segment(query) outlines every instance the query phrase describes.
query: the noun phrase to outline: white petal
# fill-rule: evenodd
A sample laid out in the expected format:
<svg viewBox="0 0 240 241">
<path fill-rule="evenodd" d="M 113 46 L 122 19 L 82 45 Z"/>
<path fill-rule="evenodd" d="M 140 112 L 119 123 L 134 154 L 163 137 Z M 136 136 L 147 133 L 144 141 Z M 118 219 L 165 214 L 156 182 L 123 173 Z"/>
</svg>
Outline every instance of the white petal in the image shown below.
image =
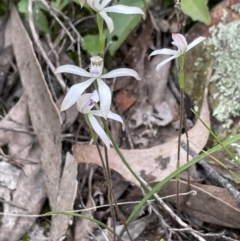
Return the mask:
<svg viewBox="0 0 240 241">
<path fill-rule="evenodd" d="M 140 80 L 140 78 L 137 72 L 131 69 L 125 68 L 118 68 L 120 69 L 113 70 L 105 74 L 101 75 L 101 78 L 113 78 L 123 76 L 131 76 L 137 79 L 138 80 Z"/>
<path fill-rule="evenodd" d="M 125 125 L 120 115 L 117 114 L 110 111 L 109 112 L 107 117 L 114 120 L 118 121 L 122 123 L 122 130 L 126 129 L 125 128 Z"/>
<path fill-rule="evenodd" d="M 121 117 L 122 116 L 117 115 L 119 114 L 114 113 L 111 111 L 109 111 L 107 118 L 108 118 L 118 121 L 122 123 L 122 127 L 123 131 L 125 129 L 125 125 Z M 90 113 L 96 116 L 103 117 L 101 110 L 91 110 Z"/>
<path fill-rule="evenodd" d="M 100 11 L 101 7 L 99 3 L 99 0 L 87 0 L 88 5 L 93 9 L 96 11 Z"/>
<path fill-rule="evenodd" d="M 108 114 L 110 110 L 111 103 L 111 99 L 112 97 L 110 89 L 106 83 L 101 79 L 97 79 L 98 85 L 98 89 L 100 100 L 100 109 L 102 112 L 104 118 L 107 119 Z"/>
<path fill-rule="evenodd" d="M 109 138 L 102 128 L 100 124 L 98 122 L 96 118 L 90 113 L 88 115 L 90 123 L 91 123 L 92 127 L 96 133 L 101 139 L 108 149 L 109 147 L 110 149 L 110 146 L 111 142 Z"/>
<path fill-rule="evenodd" d="M 100 11 L 99 13 L 102 17 L 104 20 L 105 21 L 110 33 L 114 30 L 114 26 L 113 21 L 107 14 L 106 12 Z"/>
<path fill-rule="evenodd" d="M 77 102 L 77 110 L 82 113 L 85 114 L 89 113 L 92 108 L 94 105 L 94 104 L 91 100 L 92 93 L 86 93 L 81 96 Z"/>
<path fill-rule="evenodd" d="M 142 14 L 143 16 L 143 18 L 145 18 L 145 14 L 144 14 L 143 10 L 138 7 L 134 7 L 122 5 L 114 5 L 116 6 L 112 6 L 102 9 L 102 11 L 108 12 L 112 12 L 126 14 Z"/>
<path fill-rule="evenodd" d="M 97 90 L 93 90 L 95 91 L 92 93 L 91 99 L 96 103 L 99 101 L 99 96 Z"/>
<path fill-rule="evenodd" d="M 91 110 L 90 113 L 94 115 L 99 117 L 103 117 L 103 115 L 101 111 L 102 110 Z"/>
<path fill-rule="evenodd" d="M 61 107 L 61 111 L 67 110 L 69 108 L 78 101 L 82 94 L 85 90 L 85 89 L 89 87 L 94 80 L 94 78 L 92 78 L 88 80 L 83 82 L 83 83 L 73 85 L 69 90 L 62 103 Z"/>
<path fill-rule="evenodd" d="M 86 77 L 93 77 L 92 74 L 81 68 L 73 65 L 63 65 L 59 67 L 58 67 L 55 71 L 56 74 L 61 73 L 69 73 L 78 75 Z"/>
<path fill-rule="evenodd" d="M 178 51 L 165 48 L 164 49 L 156 50 L 152 52 L 149 56 L 149 57 L 152 56 L 160 54 L 167 55 L 174 55 L 178 54 Z"/>
<path fill-rule="evenodd" d="M 205 37 L 199 37 L 196 39 L 188 45 L 187 51 L 188 51 L 195 46 L 206 39 Z"/>
<path fill-rule="evenodd" d="M 106 4 L 107 6 L 111 0 L 103 0 L 101 4 L 101 7 L 102 9 L 105 8 Z"/>
<path fill-rule="evenodd" d="M 158 73 L 161 68 L 163 66 L 167 63 L 169 62 L 173 59 L 177 58 L 179 56 L 172 56 L 163 61 L 159 64 L 157 65 L 156 70 Z"/>
<path fill-rule="evenodd" d="M 173 45 L 177 46 L 179 52 L 183 53 L 182 54 L 186 52 L 187 50 L 188 45 L 185 37 L 181 34 L 177 33 L 173 33 L 172 36 L 172 37 L 174 41 L 172 43 Z"/>
</svg>

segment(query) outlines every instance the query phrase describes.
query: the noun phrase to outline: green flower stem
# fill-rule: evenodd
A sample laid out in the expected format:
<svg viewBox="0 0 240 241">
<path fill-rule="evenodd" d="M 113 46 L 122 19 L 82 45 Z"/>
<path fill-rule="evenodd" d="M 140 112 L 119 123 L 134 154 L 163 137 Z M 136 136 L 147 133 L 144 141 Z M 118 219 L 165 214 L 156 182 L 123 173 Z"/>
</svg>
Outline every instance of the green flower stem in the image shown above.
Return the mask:
<svg viewBox="0 0 240 241">
<path fill-rule="evenodd" d="M 183 123 L 184 117 L 183 118 L 184 110 L 184 76 L 184 55 L 182 55 L 178 57 L 179 67 L 180 67 L 179 72 L 179 78 L 180 96 L 180 120 L 179 133 L 178 140 L 179 138 L 178 150 L 178 154 L 177 169 L 179 168 L 180 162 L 180 145 L 182 130 Z M 177 176 L 177 179 L 179 179 L 179 176 Z"/>
<path fill-rule="evenodd" d="M 177 158 L 177 162 L 176 169 L 179 169 L 180 165 L 180 158 L 181 144 L 180 146 L 181 140 L 182 130 L 184 119 L 184 55 L 182 55 L 178 57 L 179 65 L 180 69 L 179 70 L 179 78 L 180 96 L 180 121 L 178 137 L 178 143 Z M 180 215 L 180 202 L 179 198 L 180 182 L 180 175 L 179 173 L 176 177 L 177 183 L 177 194 L 176 198 L 177 208 L 177 214 Z"/>
<path fill-rule="evenodd" d="M 103 19 L 99 13 L 97 13 L 97 23 L 99 31 L 99 39 L 101 54 L 103 58 L 104 55 L 105 43 L 103 31 Z"/>
<path fill-rule="evenodd" d="M 180 89 L 184 89 L 184 55 L 182 55 L 178 57 L 179 64 L 180 68 L 179 73 L 179 85 Z"/>
<path fill-rule="evenodd" d="M 223 144 L 224 148 L 225 147 L 228 145 L 240 140 L 240 134 L 238 134 L 233 137 L 232 137 L 218 145 L 203 153 L 195 157 L 190 161 L 181 166 L 180 168 L 173 172 L 169 175 L 163 180 L 154 186 L 151 191 L 144 196 L 140 203 L 136 206 L 127 220 L 126 223 L 128 225 L 142 209 L 142 208 L 152 196 L 156 193 L 166 184 L 172 179 L 182 172 L 186 170 L 190 167 L 206 157 L 207 156 L 221 149 Z"/>
<path fill-rule="evenodd" d="M 111 132 L 108 127 L 106 120 L 103 118 L 101 118 L 101 120 L 104 126 L 104 128 L 112 143 L 114 148 L 121 159 L 125 165 L 131 173 L 138 181 L 144 190 L 148 192 L 151 190 L 151 187 L 135 172 L 126 160 L 122 153 L 121 152 L 113 137 L 112 136 Z"/>
<path fill-rule="evenodd" d="M 150 192 L 154 194 L 150 195 L 153 196 L 158 203 L 162 206 L 162 201 L 158 195 L 154 192 L 152 192 L 152 188 L 145 181 L 145 180 L 140 177 L 132 168 L 126 160 L 122 153 L 121 152 L 113 137 L 112 136 L 111 132 L 108 127 L 106 120 L 103 118 L 101 118 L 103 124 L 105 129 L 110 139 L 115 150 L 121 159 L 122 161 L 128 169 L 140 184 L 143 189 L 148 193 Z M 121 238 L 122 236 L 125 228 L 125 226 L 121 231 L 119 235 Z M 131 220 L 128 222 L 126 222 L 126 226 L 127 225 L 131 222 Z M 134 215 L 135 216 L 137 215 L 137 211 Z"/>
</svg>

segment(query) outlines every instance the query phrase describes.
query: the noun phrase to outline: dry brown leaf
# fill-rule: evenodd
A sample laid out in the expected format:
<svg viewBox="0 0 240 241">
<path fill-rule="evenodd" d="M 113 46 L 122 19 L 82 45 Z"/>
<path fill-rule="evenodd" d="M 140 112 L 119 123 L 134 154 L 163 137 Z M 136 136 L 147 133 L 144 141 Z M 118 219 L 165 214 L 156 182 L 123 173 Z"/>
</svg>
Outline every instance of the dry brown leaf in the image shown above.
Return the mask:
<svg viewBox="0 0 240 241">
<path fill-rule="evenodd" d="M 157 125 L 160 126 L 165 126 L 173 121 L 174 117 L 176 119 L 178 104 L 175 98 L 172 93 L 169 89 L 168 85 L 168 81 L 169 71 L 171 64 L 169 63 L 163 66 L 160 72 L 156 74 L 156 69 L 157 64 L 165 60 L 167 56 L 158 55 L 153 58 L 147 65 L 148 73 L 145 75 L 146 81 L 148 84 L 148 94 L 149 102 L 153 108 L 154 118 Z M 161 123 L 157 123 L 157 121 L 160 122 Z"/>
<path fill-rule="evenodd" d="M 151 148 L 145 149 L 125 150 L 121 150 L 126 159 L 134 170 L 140 175 L 148 182 L 161 181 L 171 173 L 176 170 L 177 156 L 177 148 L 178 140 L 179 139 L 175 138 L 168 142 Z M 202 124 L 198 119 L 193 128 L 188 132 L 190 143 L 191 148 L 198 154 L 204 147 L 208 139 L 209 132 Z M 73 146 L 73 153 L 76 159 L 80 162 L 93 163 L 101 165 L 101 161 L 98 154 L 96 147 L 87 145 L 77 144 Z M 121 174 L 125 178 L 132 183 L 139 185 L 137 181 L 124 165 L 114 149 L 110 149 L 108 153 L 109 157 L 109 161 L 110 167 Z M 200 114 L 201 118 L 208 126 L 210 125 L 209 112 L 207 101 L 207 87 L 206 87 L 204 96 L 204 100 L 202 106 Z M 180 165 L 186 164 L 186 151 L 181 148 Z M 182 135 L 182 140 L 186 139 L 185 138 L 185 134 Z"/>
<path fill-rule="evenodd" d="M 126 90 L 124 90 L 116 94 L 115 98 L 117 103 L 118 103 L 119 107 L 121 110 L 121 112 L 124 112 L 125 111 L 130 107 L 136 102 L 136 98 L 132 96 L 129 96 Z"/>
<path fill-rule="evenodd" d="M 27 134 L 29 131 L 29 120 L 27 104 L 27 96 L 23 95 L 20 100 L 8 114 L 0 123 L 0 146 L 7 145 L 8 147 L 8 156 L 15 157 L 13 161 L 17 163 L 21 163 L 23 165 L 22 170 L 18 169 L 9 163 L 4 166 L 1 165 L 1 171 L 9 175 L 0 182 L 7 185 L 1 188 L 0 195 L 5 201 L 3 205 L 5 213 L 25 214 L 34 214 L 39 213 L 46 198 L 46 189 L 43 180 L 43 175 L 40 163 L 40 149 L 38 145 L 33 146 L 35 136 L 32 134 Z M 16 217 L 5 215 L 1 220 L 2 225 L 1 226 L 0 239 L 1 241 L 5 240 L 18 241 L 35 222 L 36 218 Z M 14 168 L 14 173 L 10 172 Z M 31 165 L 31 161 L 35 163 Z M 2 161 L 1 164 L 5 164 Z"/>
<path fill-rule="evenodd" d="M 9 47 L 4 48 L 0 55 L 0 94 L 2 94 L 4 84 L 11 65 L 11 61 L 13 60 L 13 53 L 12 46 L 7 46 Z"/>
<path fill-rule="evenodd" d="M 65 164 L 62 177 L 61 176 L 61 181 L 58 195 L 57 199 L 56 210 L 61 211 L 68 211 L 73 210 L 74 202 L 76 195 L 78 183 L 77 180 L 77 167 L 78 163 L 70 153 L 67 153 L 66 158 Z M 52 217 L 51 232 L 51 240 L 56 241 L 54 240 L 58 240 L 66 235 L 69 224 L 72 217 L 67 215 L 56 215 Z"/>
<path fill-rule="evenodd" d="M 182 211 L 186 213 L 191 217 L 201 221 L 223 226 L 227 227 L 238 228 L 240 227 L 240 209 L 238 206 L 237 202 L 229 193 L 226 189 L 219 187 L 207 185 L 199 184 L 191 184 L 190 189 L 196 191 L 197 195 L 189 195 L 187 201 L 185 196 L 179 196 L 181 204 L 187 202 L 183 207 Z M 163 198 L 169 197 L 163 200 L 176 204 L 176 197 L 177 189 L 176 180 L 171 180 L 158 191 L 158 195 Z M 134 200 L 141 200 L 143 196 L 141 189 L 137 188 L 126 197 L 119 201 L 126 202 Z M 189 188 L 187 182 L 183 181 L 180 181 L 180 188 L 179 193 L 184 193 L 189 192 Z M 130 215 L 136 204 L 131 204 L 131 209 L 129 205 L 126 209 L 123 205 L 123 210 L 126 215 Z M 152 187 L 158 184 L 154 182 L 150 184 Z"/>
<path fill-rule="evenodd" d="M 240 209 L 237 204 L 237 202 L 229 193 L 226 189 L 214 186 L 198 184 L 191 184 L 191 190 L 195 190 L 198 194 L 196 196 L 190 195 L 186 203 L 185 207 L 183 207 L 183 211 L 187 213 L 192 217 L 194 217 L 202 221 L 223 226 L 228 227 L 236 228 L 240 228 Z M 175 195 L 177 191 L 176 189 L 177 185 L 175 180 L 172 180 L 163 187 L 158 193 L 162 197 L 170 195 Z M 181 181 L 180 188 L 180 193 L 188 192 L 188 185 L 185 181 Z M 176 203 L 176 197 L 172 197 L 167 199 L 167 200 L 171 202 Z M 184 200 L 185 197 L 181 198 Z"/>
<path fill-rule="evenodd" d="M 37 135 L 38 140 L 41 147 L 41 159 L 44 172 L 44 176 L 51 207 L 55 210 L 59 184 L 61 160 L 61 127 L 59 113 L 54 104 L 47 86 L 40 66 L 33 49 L 32 43 L 23 25 L 17 10 L 14 6 L 11 12 L 11 22 L 13 47 L 24 90 L 28 97 L 28 106 L 32 124 Z"/>
<path fill-rule="evenodd" d="M 95 224 L 91 221 L 83 218 L 79 219 L 76 219 L 75 225 L 74 236 L 74 240 L 77 241 L 88 241 L 89 239 L 89 234 L 90 236 L 93 232 Z M 92 217 L 94 213 L 96 210 L 96 205 L 93 198 L 93 191 L 92 180 L 95 167 L 90 167 L 90 170 L 88 178 L 88 197 L 86 205 L 86 208 L 93 208 L 90 210 L 86 211 L 82 211 L 82 214 L 86 216 Z"/>
<path fill-rule="evenodd" d="M 8 155 L 12 156 L 16 156 L 16 160 L 17 162 L 17 157 L 21 158 L 26 159 L 32 147 L 33 137 L 33 136 L 26 133 L 29 131 L 29 127 L 28 129 L 29 120 L 27 102 L 27 96 L 23 95 L 20 100 L 15 106 L 8 114 L 0 123 L 0 146 L 9 145 L 8 148 Z M 10 131 L 13 130 L 21 130 L 27 132 L 25 133 L 17 131 Z"/>
<path fill-rule="evenodd" d="M 92 221 L 83 218 L 79 219 L 76 219 L 75 223 L 74 238 L 75 241 L 88 241 L 89 239 L 89 234 L 90 236 L 93 232 L 95 225 Z M 86 216 L 93 217 L 93 215 L 96 210 L 94 201 L 92 197 L 88 197 L 88 200 L 86 204 L 86 208 L 91 208 L 93 209 L 89 211 L 85 211 L 81 212 L 81 214 Z"/>
<path fill-rule="evenodd" d="M 156 145 L 160 143 L 164 143 L 176 136 L 176 131 L 174 128 L 166 127 L 170 123 L 178 119 L 178 104 L 175 98 L 167 85 L 168 81 L 169 71 L 170 67 L 170 63 L 168 63 L 162 67 L 161 71 L 157 75 L 155 68 L 158 63 L 164 61 L 167 57 L 160 55 L 156 56 L 150 61 L 146 63 L 146 72 L 143 79 L 139 82 L 138 91 L 139 92 L 138 99 L 136 103 L 129 111 L 125 117 L 126 121 L 126 125 L 131 129 L 131 134 L 133 142 L 136 146 L 143 148 L 148 148 Z M 167 128 L 161 128 L 159 132 L 159 127 L 163 127 L 162 126 Z"/>
</svg>

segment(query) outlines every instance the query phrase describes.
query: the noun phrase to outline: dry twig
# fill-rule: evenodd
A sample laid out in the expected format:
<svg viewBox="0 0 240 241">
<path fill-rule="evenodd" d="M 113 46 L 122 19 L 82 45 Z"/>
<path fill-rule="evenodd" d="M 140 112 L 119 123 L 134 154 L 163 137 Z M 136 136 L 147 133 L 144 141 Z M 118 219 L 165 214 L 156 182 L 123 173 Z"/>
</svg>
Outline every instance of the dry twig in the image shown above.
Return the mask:
<svg viewBox="0 0 240 241">
<path fill-rule="evenodd" d="M 32 3 L 33 0 L 29 0 L 28 3 L 28 8 L 29 24 L 33 38 L 35 42 L 39 49 L 42 56 L 50 68 L 52 72 L 55 76 L 64 91 L 66 89 L 66 85 L 65 83 L 59 75 L 54 72 L 55 71 L 55 67 L 51 61 L 48 57 L 39 39 L 39 37 L 36 31 L 33 21 Z"/>
</svg>

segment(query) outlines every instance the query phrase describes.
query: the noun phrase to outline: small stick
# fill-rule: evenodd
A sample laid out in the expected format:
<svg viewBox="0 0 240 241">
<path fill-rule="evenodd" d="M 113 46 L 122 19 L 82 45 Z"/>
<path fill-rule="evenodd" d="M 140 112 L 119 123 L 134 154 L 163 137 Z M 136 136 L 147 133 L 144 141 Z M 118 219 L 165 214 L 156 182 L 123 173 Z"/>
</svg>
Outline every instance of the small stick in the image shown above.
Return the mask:
<svg viewBox="0 0 240 241">
<path fill-rule="evenodd" d="M 76 42 L 72 35 L 71 34 L 68 30 L 64 25 L 62 22 L 57 16 L 45 0 L 41 0 L 41 1 L 45 7 L 49 10 L 51 14 L 56 20 L 59 24 L 65 31 L 66 33 L 69 37 L 72 42 L 73 43 L 75 44 Z"/>
<path fill-rule="evenodd" d="M 76 39 L 77 45 L 78 61 L 80 63 L 78 63 L 80 67 L 82 67 L 81 54 L 81 50 L 80 41 L 82 38 L 79 32 L 76 28 L 75 26 L 67 16 L 60 11 L 54 7 L 51 8 L 60 15 L 66 20 L 73 31 L 76 35 L 77 37 L 77 41 Z M 42 0 L 40 1 L 44 1 L 46 0 Z M 73 43 L 75 43 L 74 41 Z"/>
<path fill-rule="evenodd" d="M 106 165 L 105 165 L 98 143 L 96 142 L 97 149 L 101 160 L 102 162 L 104 174 L 108 185 L 108 196 L 110 205 L 110 209 L 113 220 L 113 228 L 115 232 L 115 227 L 114 223 L 116 223 L 116 219 L 114 215 L 115 214 L 114 210 L 114 206 L 115 206 L 115 210 L 119 218 L 122 222 L 125 228 L 130 240 L 132 241 L 132 239 L 130 233 L 126 224 L 125 219 L 121 213 L 118 207 L 118 205 L 113 192 L 111 176 L 108 160 L 107 151 L 106 153 L 106 148 L 105 146 L 105 151 Z M 114 238 L 115 240 L 115 237 Z"/>
<path fill-rule="evenodd" d="M 67 90 L 66 85 L 62 78 L 60 78 L 59 74 L 55 74 L 55 67 L 52 63 L 50 59 L 48 57 L 40 41 L 33 22 L 32 4 L 32 0 L 29 0 L 28 3 L 28 8 L 29 24 L 33 38 L 35 42 L 39 49 L 42 56 L 50 68 L 52 72 L 55 76 L 61 86 L 63 90 Z"/>
</svg>

